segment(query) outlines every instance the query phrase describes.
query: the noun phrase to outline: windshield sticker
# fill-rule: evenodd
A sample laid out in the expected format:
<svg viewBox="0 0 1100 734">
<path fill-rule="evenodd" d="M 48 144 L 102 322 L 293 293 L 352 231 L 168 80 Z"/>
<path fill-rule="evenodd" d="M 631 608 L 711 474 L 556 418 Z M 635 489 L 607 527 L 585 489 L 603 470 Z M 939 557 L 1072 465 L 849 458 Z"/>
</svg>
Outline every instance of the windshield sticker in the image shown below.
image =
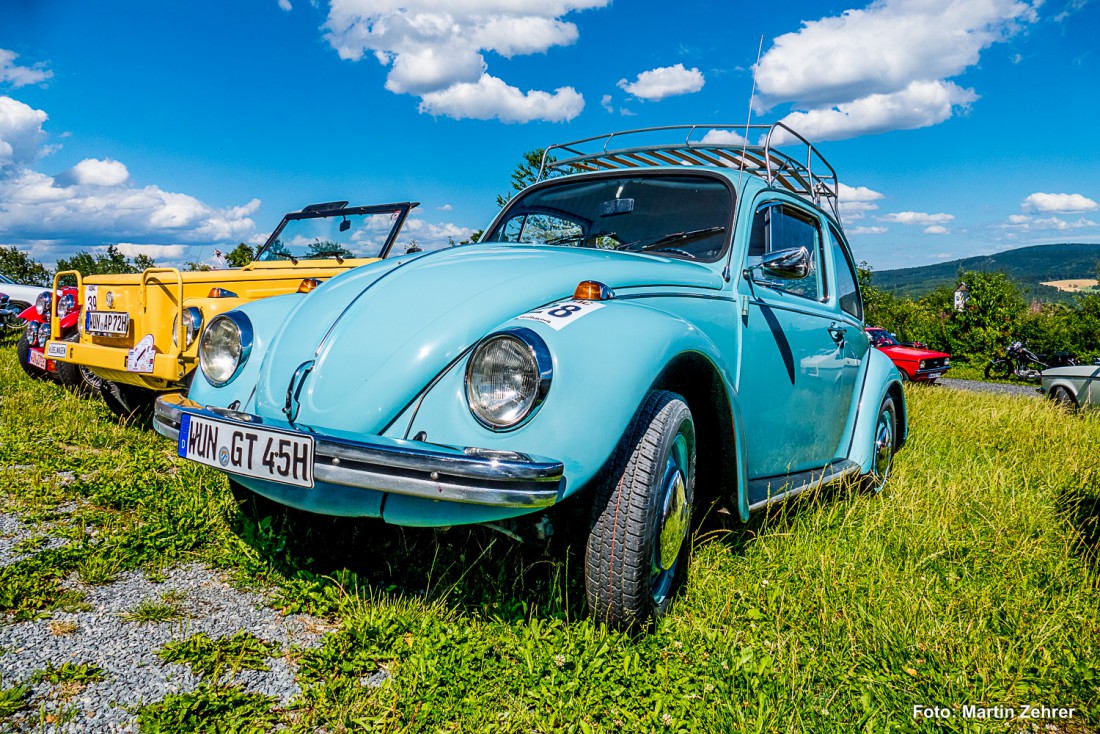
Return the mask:
<svg viewBox="0 0 1100 734">
<path fill-rule="evenodd" d="M 580 318 L 604 306 L 604 304 L 585 301 L 569 301 L 540 308 L 516 317 L 522 320 L 530 320 L 542 323 L 556 330 L 561 329 Z"/>
</svg>

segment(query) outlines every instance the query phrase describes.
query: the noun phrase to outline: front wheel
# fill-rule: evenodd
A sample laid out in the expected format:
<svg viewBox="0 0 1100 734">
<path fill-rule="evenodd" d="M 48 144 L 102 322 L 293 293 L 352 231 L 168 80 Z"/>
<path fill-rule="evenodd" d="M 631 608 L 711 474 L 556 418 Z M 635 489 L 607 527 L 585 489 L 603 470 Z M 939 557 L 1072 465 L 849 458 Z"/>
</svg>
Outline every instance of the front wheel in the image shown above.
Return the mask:
<svg viewBox="0 0 1100 734">
<path fill-rule="evenodd" d="M 1008 360 L 996 358 L 992 360 L 986 367 L 984 373 L 985 379 L 1008 379 L 1013 372 L 1013 364 Z"/>
<path fill-rule="evenodd" d="M 1076 408 L 1077 404 L 1075 399 L 1065 387 L 1057 386 L 1050 391 L 1050 399 L 1057 404 L 1071 410 Z"/>
<path fill-rule="evenodd" d="M 66 362 L 56 361 L 56 377 L 59 383 L 83 395 L 94 395 L 100 393 L 103 381 L 100 377 L 84 366 Z M 76 343 L 79 339 L 79 333 L 75 330 L 62 340 L 71 343 Z"/>
<path fill-rule="evenodd" d="M 100 387 L 100 393 L 105 403 L 112 412 L 121 419 L 128 421 L 147 422 L 152 416 L 153 404 L 157 395 L 155 391 L 131 385 L 102 380 Z"/>
<path fill-rule="evenodd" d="M 37 379 L 47 379 L 50 374 L 41 369 L 30 364 L 30 357 L 31 347 L 25 334 L 22 334 L 17 343 L 17 356 L 19 364 L 25 373 L 32 378 Z"/>
<path fill-rule="evenodd" d="M 681 396 L 665 391 L 651 391 L 626 431 L 608 467 L 598 481 L 586 551 L 585 576 L 588 605 L 596 619 L 622 628 L 645 624 L 663 614 L 685 574 L 690 547 L 689 535 L 695 483 L 696 439 L 691 412 Z"/>
</svg>

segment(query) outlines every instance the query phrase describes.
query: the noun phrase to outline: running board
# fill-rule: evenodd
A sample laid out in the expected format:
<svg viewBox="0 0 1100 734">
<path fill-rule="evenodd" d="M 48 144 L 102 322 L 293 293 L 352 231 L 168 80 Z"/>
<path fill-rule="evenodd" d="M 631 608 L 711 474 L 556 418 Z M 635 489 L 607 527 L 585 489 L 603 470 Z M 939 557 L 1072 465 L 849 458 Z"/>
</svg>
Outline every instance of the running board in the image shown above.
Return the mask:
<svg viewBox="0 0 1100 734">
<path fill-rule="evenodd" d="M 749 504 L 749 512 L 764 508 L 776 502 L 794 497 L 804 491 L 829 484 L 860 471 L 860 465 L 849 459 L 845 459 L 822 468 L 786 475 L 756 479 L 748 481 L 748 495 L 750 499 L 761 496 L 765 498 Z"/>
</svg>

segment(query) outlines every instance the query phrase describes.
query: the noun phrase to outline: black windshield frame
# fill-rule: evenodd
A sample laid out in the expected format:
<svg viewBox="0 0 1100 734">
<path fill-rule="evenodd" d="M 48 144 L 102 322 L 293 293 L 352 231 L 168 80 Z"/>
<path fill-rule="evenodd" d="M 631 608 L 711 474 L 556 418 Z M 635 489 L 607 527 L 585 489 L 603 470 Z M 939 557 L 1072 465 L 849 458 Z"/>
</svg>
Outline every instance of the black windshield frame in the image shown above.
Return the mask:
<svg viewBox="0 0 1100 734">
<path fill-rule="evenodd" d="M 713 257 L 695 259 L 687 258 L 666 250 L 628 251 L 634 254 L 642 254 L 708 264 L 720 262 L 728 255 L 734 235 L 738 200 L 736 190 L 727 177 L 715 172 L 696 169 L 685 170 L 673 169 L 660 169 L 638 170 L 629 168 L 610 171 L 553 178 L 530 186 L 509 201 L 493 221 L 480 241 L 506 245 L 516 245 L 520 243 L 495 238 L 515 214 L 515 210 L 525 206 L 523 202 L 531 195 L 549 188 L 566 187 L 573 184 L 610 179 L 670 178 L 683 179 L 697 179 L 720 183 L 729 194 L 728 218 L 723 224 L 725 228 L 721 247 Z M 571 213 L 574 219 L 592 221 L 588 218 Z M 547 209 L 543 206 L 534 206 L 532 210 Z"/>
<path fill-rule="evenodd" d="M 369 215 L 391 213 L 398 213 L 397 218 L 377 256 L 380 259 L 384 259 L 388 254 L 399 234 L 411 210 L 420 204 L 418 202 L 401 202 L 389 204 L 362 206 L 312 211 L 304 211 L 289 213 L 284 216 L 280 223 L 253 257 L 253 261 L 259 261 L 263 253 L 269 249 L 279 239 L 280 235 L 288 222 L 297 220 L 336 217 L 343 215 Z"/>
</svg>

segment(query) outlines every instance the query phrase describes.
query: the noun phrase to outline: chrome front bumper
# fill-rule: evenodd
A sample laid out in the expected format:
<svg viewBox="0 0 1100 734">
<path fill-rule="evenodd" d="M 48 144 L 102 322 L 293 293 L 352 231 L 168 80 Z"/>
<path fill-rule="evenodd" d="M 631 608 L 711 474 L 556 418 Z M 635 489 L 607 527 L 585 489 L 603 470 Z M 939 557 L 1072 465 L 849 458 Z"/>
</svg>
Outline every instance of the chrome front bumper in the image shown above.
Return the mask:
<svg viewBox="0 0 1100 734">
<path fill-rule="evenodd" d="M 178 394 L 169 394 L 157 398 L 153 423 L 155 431 L 178 442 L 181 418 L 184 413 L 242 426 L 260 426 L 278 430 L 297 430 L 314 438 L 314 456 L 313 475 L 318 482 L 436 500 L 501 507 L 537 508 L 555 504 L 562 484 L 564 467 L 560 462 L 515 452 L 445 446 L 373 436 L 367 441 L 350 441 L 321 435 L 263 419 L 258 416 L 210 406 L 204 407 Z"/>
</svg>

